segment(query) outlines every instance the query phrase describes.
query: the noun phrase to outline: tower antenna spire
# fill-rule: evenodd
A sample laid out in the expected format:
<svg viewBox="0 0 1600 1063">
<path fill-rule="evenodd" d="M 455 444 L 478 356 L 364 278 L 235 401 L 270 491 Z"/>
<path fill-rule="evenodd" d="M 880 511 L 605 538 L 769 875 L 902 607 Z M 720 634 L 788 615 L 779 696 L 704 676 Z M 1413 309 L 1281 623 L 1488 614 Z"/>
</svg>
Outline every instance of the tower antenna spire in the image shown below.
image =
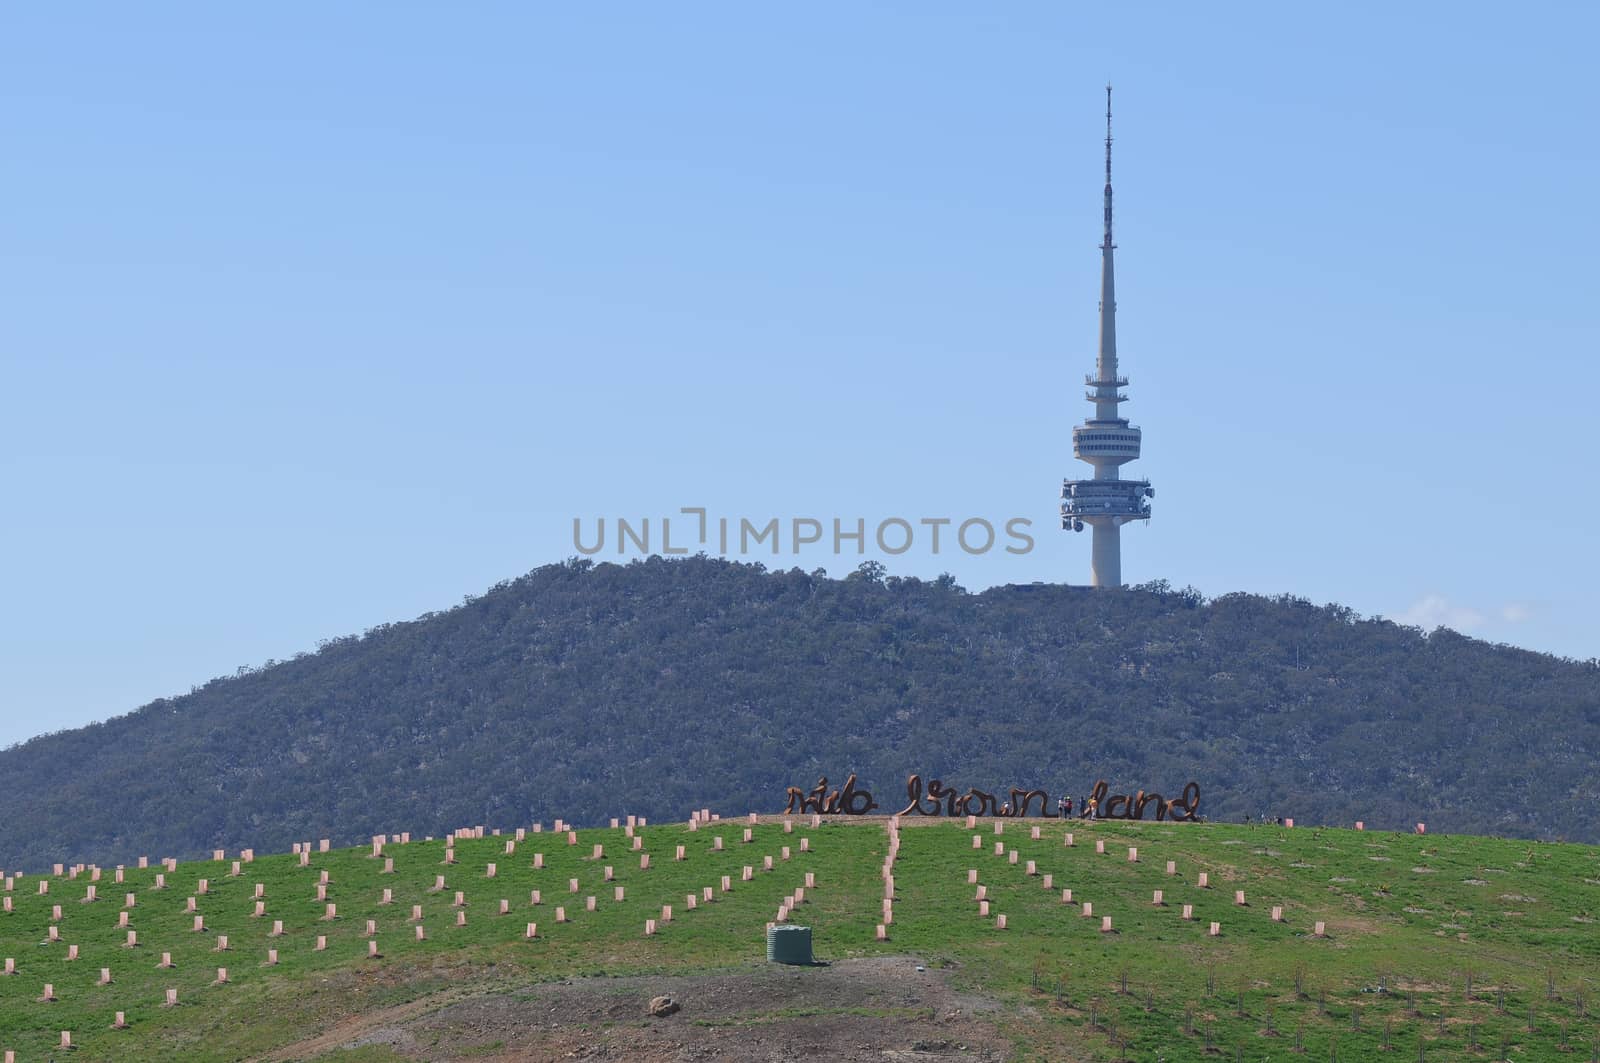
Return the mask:
<svg viewBox="0 0 1600 1063">
<path fill-rule="evenodd" d="M 1106 117 L 1105 162 L 1106 177 L 1104 193 L 1104 247 L 1108 248 L 1112 247 L 1112 216 L 1113 212 L 1112 173 L 1112 86 L 1108 83 L 1106 87 L 1107 104 Z"/>
</svg>

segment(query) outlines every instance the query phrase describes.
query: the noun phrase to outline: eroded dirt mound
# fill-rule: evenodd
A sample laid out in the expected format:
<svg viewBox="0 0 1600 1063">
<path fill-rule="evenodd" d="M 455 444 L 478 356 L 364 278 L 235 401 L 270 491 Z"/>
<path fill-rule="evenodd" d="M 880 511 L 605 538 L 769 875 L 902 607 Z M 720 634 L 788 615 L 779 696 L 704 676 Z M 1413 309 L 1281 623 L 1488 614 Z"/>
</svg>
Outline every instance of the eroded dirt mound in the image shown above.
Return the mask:
<svg viewBox="0 0 1600 1063">
<path fill-rule="evenodd" d="M 810 968 L 763 965 L 699 975 L 590 978 L 532 985 L 511 991 L 422 1002 L 350 1020 L 337 1029 L 284 1051 L 278 1058 L 307 1059 L 338 1048 L 381 1045 L 402 1056 L 423 1060 L 621 1060 L 658 1063 L 824 1059 L 832 1061 L 930 1061 L 944 1059 L 999 1061 L 1009 1058 L 1009 1045 L 996 1028 L 997 1006 L 989 1000 L 952 991 L 942 974 L 905 957 L 879 957 Z M 680 1009 L 661 1018 L 649 1015 L 653 998 L 668 996 Z"/>
</svg>

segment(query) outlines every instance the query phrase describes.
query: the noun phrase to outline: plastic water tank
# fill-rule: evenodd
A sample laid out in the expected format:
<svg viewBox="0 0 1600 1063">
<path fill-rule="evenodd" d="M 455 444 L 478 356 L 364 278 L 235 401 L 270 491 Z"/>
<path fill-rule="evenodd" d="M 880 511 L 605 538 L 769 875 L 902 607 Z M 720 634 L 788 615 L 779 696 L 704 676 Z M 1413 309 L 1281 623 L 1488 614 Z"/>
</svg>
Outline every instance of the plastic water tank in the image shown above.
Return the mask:
<svg viewBox="0 0 1600 1063">
<path fill-rule="evenodd" d="M 794 965 L 813 965 L 812 940 L 811 927 L 785 924 L 771 926 L 767 932 L 767 960 L 771 962 Z"/>
</svg>

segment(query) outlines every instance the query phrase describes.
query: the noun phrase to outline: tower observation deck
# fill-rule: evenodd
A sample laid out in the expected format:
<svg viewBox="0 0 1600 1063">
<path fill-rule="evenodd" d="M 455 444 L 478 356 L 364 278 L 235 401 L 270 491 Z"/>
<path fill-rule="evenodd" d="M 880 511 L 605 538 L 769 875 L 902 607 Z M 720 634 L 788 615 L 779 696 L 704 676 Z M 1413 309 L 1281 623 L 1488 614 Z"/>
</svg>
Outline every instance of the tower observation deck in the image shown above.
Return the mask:
<svg viewBox="0 0 1600 1063">
<path fill-rule="evenodd" d="M 1149 520 L 1154 491 L 1148 480 L 1125 480 L 1120 477 L 1120 466 L 1141 457 L 1141 430 L 1120 416 L 1119 405 L 1127 400 L 1128 378 L 1119 375 L 1116 349 L 1112 181 L 1111 177 L 1111 88 L 1108 84 L 1104 201 L 1099 348 L 1095 374 L 1085 376 L 1086 398 L 1095 408 L 1092 416 L 1072 431 L 1074 457 L 1092 466 L 1092 479 L 1063 481 L 1061 509 L 1063 528 L 1081 532 L 1086 525 L 1092 529 L 1091 585 L 1095 587 L 1121 587 L 1120 526 L 1134 520 Z"/>
</svg>

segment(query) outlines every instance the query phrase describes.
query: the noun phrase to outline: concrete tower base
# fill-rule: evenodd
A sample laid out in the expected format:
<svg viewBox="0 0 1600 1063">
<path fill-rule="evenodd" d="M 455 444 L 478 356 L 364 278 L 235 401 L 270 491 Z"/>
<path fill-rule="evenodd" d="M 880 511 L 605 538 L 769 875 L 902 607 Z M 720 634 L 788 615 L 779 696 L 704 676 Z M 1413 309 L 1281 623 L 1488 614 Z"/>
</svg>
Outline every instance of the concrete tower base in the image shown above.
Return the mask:
<svg viewBox="0 0 1600 1063">
<path fill-rule="evenodd" d="M 1091 521 L 1092 542 L 1091 585 L 1098 588 L 1105 587 L 1117 588 L 1122 586 L 1120 567 L 1120 526 L 1114 521 Z"/>
</svg>

